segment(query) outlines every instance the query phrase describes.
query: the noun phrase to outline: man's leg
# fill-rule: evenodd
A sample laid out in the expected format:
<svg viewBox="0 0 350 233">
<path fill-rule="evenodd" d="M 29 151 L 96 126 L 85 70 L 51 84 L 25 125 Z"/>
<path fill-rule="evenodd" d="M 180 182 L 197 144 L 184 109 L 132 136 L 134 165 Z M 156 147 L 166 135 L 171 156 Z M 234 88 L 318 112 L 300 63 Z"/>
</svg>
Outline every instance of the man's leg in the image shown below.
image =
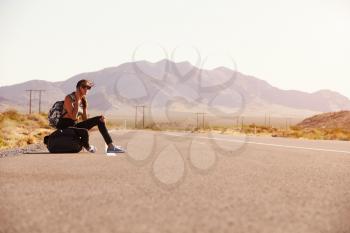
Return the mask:
<svg viewBox="0 0 350 233">
<path fill-rule="evenodd" d="M 112 143 L 112 140 L 109 134 L 105 124 L 101 119 L 101 116 L 95 116 L 97 117 L 90 118 L 84 121 L 77 123 L 75 126 L 79 128 L 84 128 L 89 130 L 93 127 L 97 125 L 100 132 L 104 139 L 106 144 L 108 145 Z"/>
<path fill-rule="evenodd" d="M 75 122 L 71 119 L 67 118 L 60 118 L 57 125 L 57 129 L 64 129 L 71 126 L 74 126 Z"/>
</svg>

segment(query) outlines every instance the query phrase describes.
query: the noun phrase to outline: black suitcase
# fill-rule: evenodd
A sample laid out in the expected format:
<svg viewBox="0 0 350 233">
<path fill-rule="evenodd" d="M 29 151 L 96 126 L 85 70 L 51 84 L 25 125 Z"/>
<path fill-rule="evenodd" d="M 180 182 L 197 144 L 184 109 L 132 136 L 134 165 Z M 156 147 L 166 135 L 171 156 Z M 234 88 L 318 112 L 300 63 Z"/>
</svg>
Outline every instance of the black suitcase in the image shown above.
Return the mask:
<svg viewBox="0 0 350 233">
<path fill-rule="evenodd" d="M 74 129 L 75 128 L 67 128 L 65 129 L 58 129 L 48 136 L 44 137 L 44 142 L 46 145 L 50 153 L 77 153 L 81 151 L 82 150 L 82 146 L 81 139 L 76 133 Z"/>
</svg>

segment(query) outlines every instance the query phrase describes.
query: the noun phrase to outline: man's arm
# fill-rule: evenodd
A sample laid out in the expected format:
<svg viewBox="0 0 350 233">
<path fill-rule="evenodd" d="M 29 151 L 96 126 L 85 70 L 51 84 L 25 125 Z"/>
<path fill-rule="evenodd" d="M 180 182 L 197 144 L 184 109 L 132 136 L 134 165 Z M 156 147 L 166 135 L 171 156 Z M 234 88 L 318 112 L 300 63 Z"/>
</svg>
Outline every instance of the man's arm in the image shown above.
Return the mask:
<svg viewBox="0 0 350 233">
<path fill-rule="evenodd" d="M 81 102 L 82 100 L 83 113 L 82 118 L 83 120 L 87 120 L 87 108 L 88 104 L 85 96 L 84 95 L 82 99 Z"/>
<path fill-rule="evenodd" d="M 72 106 L 72 101 L 70 97 L 68 96 L 67 95 L 64 101 L 64 107 L 67 112 L 68 117 L 74 120 L 77 120 L 78 107 L 78 103 L 76 100 L 74 103 L 74 109 Z"/>
<path fill-rule="evenodd" d="M 83 120 L 87 120 L 87 108 L 83 108 L 83 113 L 82 118 Z"/>
</svg>

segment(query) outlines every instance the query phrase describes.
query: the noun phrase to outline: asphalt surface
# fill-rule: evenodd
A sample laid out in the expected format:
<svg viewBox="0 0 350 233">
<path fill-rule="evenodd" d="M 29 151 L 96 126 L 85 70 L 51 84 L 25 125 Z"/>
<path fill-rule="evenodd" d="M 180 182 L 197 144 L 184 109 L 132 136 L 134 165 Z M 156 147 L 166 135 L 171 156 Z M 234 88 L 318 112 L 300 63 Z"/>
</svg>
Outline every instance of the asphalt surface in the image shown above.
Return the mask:
<svg viewBox="0 0 350 233">
<path fill-rule="evenodd" d="M 350 232 L 350 143 L 335 141 L 313 141 L 276 138 L 176 133 L 165 133 L 141 131 L 112 131 L 112 137 L 116 143 L 126 148 L 128 153 L 115 156 L 107 156 L 104 152 L 103 140 L 97 131 L 91 134 L 91 142 L 98 147 L 98 153 L 94 154 L 83 152 L 76 154 L 29 154 L 0 158 L 0 232 L 178 232 L 285 232 L 318 232 L 343 233 Z"/>
</svg>

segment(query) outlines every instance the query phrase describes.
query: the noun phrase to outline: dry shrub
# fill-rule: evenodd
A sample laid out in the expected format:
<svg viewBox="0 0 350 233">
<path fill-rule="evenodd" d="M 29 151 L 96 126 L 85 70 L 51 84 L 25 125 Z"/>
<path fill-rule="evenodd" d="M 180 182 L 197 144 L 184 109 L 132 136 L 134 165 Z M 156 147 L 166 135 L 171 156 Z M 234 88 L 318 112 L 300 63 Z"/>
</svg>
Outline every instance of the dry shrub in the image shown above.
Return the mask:
<svg viewBox="0 0 350 233">
<path fill-rule="evenodd" d="M 28 135 L 26 139 L 27 144 L 33 144 L 37 141 L 36 138 L 32 135 Z"/>
<path fill-rule="evenodd" d="M 23 120 L 24 118 L 25 117 L 16 111 L 16 110 L 11 109 L 9 110 L 8 110 L 0 114 L 0 121 L 1 123 L 4 119 L 8 119 L 13 120 L 18 122 Z"/>
<path fill-rule="evenodd" d="M 38 141 L 42 141 L 43 137 L 49 134 L 53 130 L 49 127 L 46 114 L 30 114 L 32 115 L 18 113 L 17 111 L 13 110 L 8 110 L 0 114 L 0 148 L 4 148 L 19 147 L 25 146 L 29 144 L 37 143 Z"/>
<path fill-rule="evenodd" d="M 19 138 L 18 137 L 16 141 L 11 141 L 9 144 L 10 147 L 23 147 L 28 145 L 28 138 L 27 136 L 23 136 Z"/>
<path fill-rule="evenodd" d="M 303 137 L 303 132 L 299 130 L 292 130 L 289 134 L 290 137 L 295 138 L 299 138 Z"/>
<path fill-rule="evenodd" d="M 2 135 L 0 135 L 0 148 L 6 147 L 8 145 L 6 141 L 3 139 Z"/>
<path fill-rule="evenodd" d="M 37 127 L 44 128 L 50 128 L 49 123 L 48 125 L 48 120 L 46 116 L 47 115 L 39 114 L 31 114 L 33 115 L 28 115 L 28 119 L 31 123 L 35 122 Z"/>
<path fill-rule="evenodd" d="M 161 129 L 157 124 L 153 123 L 150 123 L 146 125 L 145 128 L 146 129 L 155 130 L 156 131 L 160 131 Z"/>
<path fill-rule="evenodd" d="M 325 132 L 325 139 L 332 140 L 338 140 L 349 141 L 350 139 L 350 132 L 346 130 L 337 128 L 335 129 L 330 129 L 324 130 Z"/>
</svg>

